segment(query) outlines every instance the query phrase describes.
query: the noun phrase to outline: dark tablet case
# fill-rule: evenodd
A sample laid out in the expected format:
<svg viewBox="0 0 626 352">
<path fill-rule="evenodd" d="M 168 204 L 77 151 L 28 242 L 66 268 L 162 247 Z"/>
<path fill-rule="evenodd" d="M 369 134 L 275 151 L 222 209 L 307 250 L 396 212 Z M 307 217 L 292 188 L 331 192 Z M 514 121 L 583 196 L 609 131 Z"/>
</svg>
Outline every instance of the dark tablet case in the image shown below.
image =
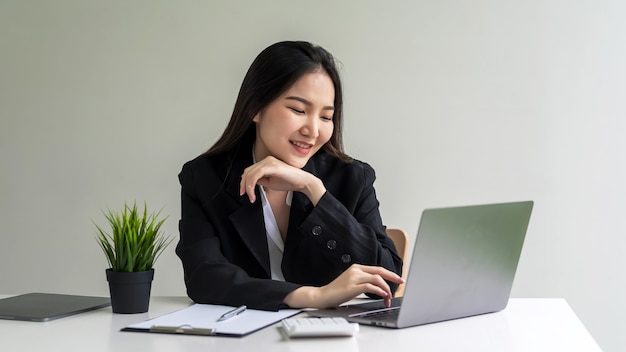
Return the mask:
<svg viewBox="0 0 626 352">
<path fill-rule="evenodd" d="M 49 321 L 105 307 L 110 306 L 110 298 L 103 297 L 44 293 L 29 293 L 21 295 L 0 299 L 0 319 L 43 322 Z"/>
</svg>

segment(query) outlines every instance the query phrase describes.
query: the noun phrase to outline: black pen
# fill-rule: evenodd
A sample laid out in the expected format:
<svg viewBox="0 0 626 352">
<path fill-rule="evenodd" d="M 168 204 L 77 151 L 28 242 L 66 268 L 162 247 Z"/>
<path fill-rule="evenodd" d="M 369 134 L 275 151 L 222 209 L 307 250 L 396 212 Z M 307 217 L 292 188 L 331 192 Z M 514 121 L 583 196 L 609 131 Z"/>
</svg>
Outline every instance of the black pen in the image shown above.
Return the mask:
<svg viewBox="0 0 626 352">
<path fill-rule="evenodd" d="M 223 314 L 217 321 L 218 322 L 226 320 L 236 316 L 244 312 L 247 308 L 245 305 L 242 305 L 234 309 Z"/>
</svg>

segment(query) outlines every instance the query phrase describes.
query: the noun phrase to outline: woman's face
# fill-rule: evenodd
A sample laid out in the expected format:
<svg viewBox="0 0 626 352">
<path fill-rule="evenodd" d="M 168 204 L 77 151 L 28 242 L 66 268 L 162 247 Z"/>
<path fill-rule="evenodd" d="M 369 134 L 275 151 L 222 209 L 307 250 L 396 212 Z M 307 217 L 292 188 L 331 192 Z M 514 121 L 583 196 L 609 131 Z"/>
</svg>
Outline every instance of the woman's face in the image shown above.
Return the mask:
<svg viewBox="0 0 626 352">
<path fill-rule="evenodd" d="M 308 161 L 331 137 L 334 129 L 333 117 L 334 109 L 334 86 L 332 80 L 322 69 L 303 75 L 295 84 L 256 115 L 252 118 L 256 125 L 256 139 L 254 149 L 255 159 L 259 161 L 268 156 L 273 156 L 294 167 L 302 168 Z"/>
</svg>

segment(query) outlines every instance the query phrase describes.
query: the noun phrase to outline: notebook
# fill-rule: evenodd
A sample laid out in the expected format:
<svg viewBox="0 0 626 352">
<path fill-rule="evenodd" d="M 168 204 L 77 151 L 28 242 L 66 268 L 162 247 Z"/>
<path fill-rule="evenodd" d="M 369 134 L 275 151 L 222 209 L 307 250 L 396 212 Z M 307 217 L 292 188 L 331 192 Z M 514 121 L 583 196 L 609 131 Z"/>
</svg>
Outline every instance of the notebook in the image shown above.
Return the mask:
<svg viewBox="0 0 626 352">
<path fill-rule="evenodd" d="M 110 298 L 106 297 L 83 296 L 45 293 L 29 293 L 16 296 L 0 299 L 0 319 L 43 322 L 49 321 L 105 307 L 110 306 Z"/>
<path fill-rule="evenodd" d="M 306 313 L 315 316 L 341 316 L 352 322 L 392 328 L 402 328 L 495 312 L 504 309 L 507 305 L 533 206 L 531 201 L 430 209 L 423 210 L 407 277 L 404 297 L 392 299 L 392 305 L 389 309 L 383 305 L 382 300 L 332 309 L 315 310 Z"/>
</svg>

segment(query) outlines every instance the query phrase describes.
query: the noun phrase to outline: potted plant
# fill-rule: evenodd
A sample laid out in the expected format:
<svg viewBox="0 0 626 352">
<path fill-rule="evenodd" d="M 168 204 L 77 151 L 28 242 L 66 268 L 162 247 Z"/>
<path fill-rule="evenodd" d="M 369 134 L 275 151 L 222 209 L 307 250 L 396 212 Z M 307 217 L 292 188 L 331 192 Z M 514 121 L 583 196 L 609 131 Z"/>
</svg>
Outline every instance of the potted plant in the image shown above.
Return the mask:
<svg viewBox="0 0 626 352">
<path fill-rule="evenodd" d="M 138 210 L 136 203 L 131 207 L 125 203 L 122 211 L 118 212 L 109 210 L 104 214 L 111 228 L 111 233 L 107 232 L 96 224 L 97 232 L 97 241 L 104 252 L 110 267 L 105 271 L 110 291 L 112 309 L 114 313 L 142 313 L 148 311 L 150 296 L 151 285 L 154 275 L 153 265 L 163 251 L 171 242 L 173 238 L 164 235 L 161 228 L 167 217 L 160 219 L 161 211 L 149 213 L 145 201 L 143 211 Z"/>
</svg>

